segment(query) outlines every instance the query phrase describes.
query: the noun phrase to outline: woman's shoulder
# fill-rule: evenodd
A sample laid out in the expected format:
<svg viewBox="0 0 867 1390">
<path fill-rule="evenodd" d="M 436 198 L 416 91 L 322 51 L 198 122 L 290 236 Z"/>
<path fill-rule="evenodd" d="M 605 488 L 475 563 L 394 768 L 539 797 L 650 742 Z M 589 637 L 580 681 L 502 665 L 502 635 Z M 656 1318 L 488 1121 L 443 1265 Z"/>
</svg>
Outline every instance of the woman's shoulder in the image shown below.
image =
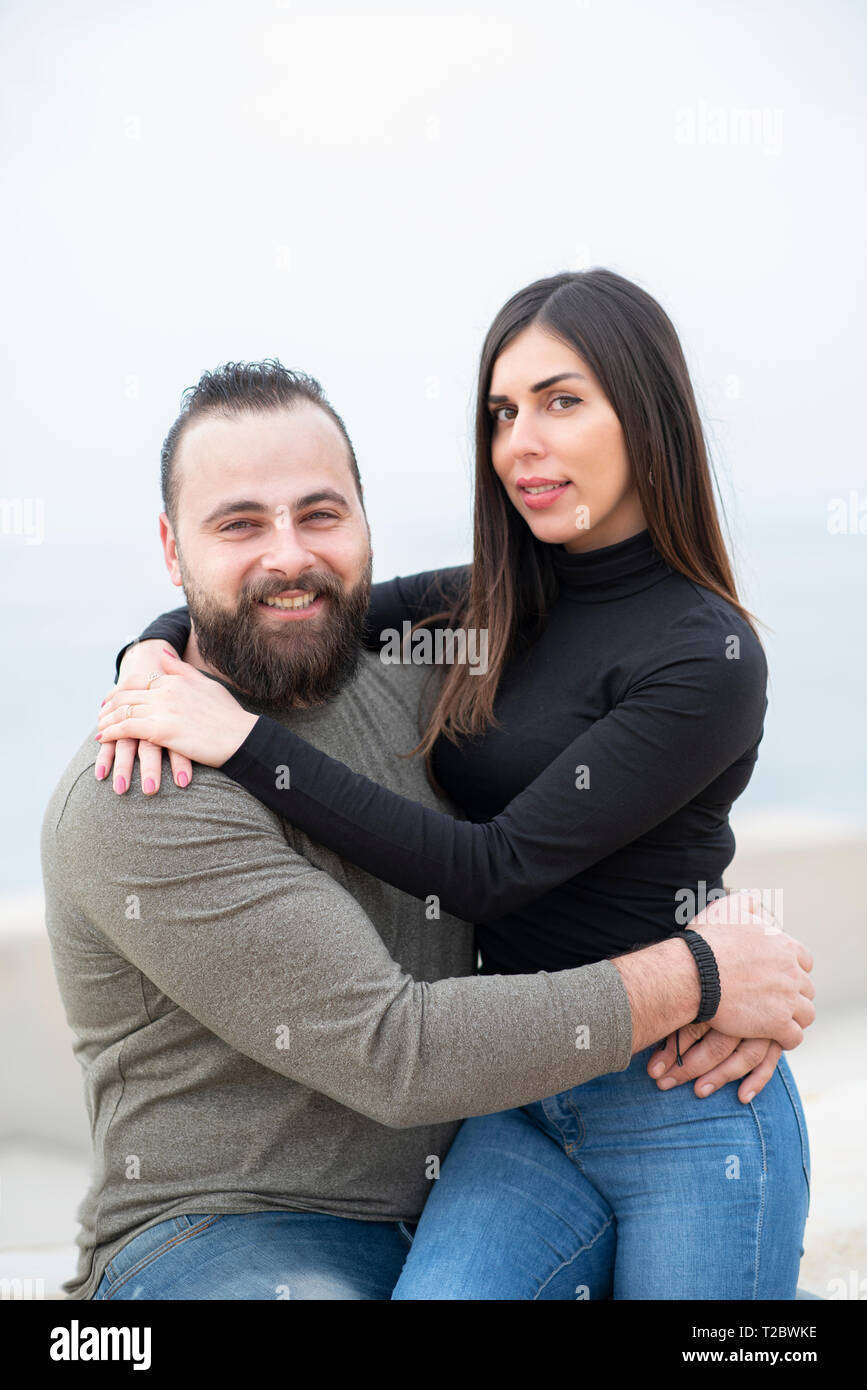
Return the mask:
<svg viewBox="0 0 867 1390">
<path fill-rule="evenodd" d="M 709 656 L 722 659 L 721 669 L 728 670 L 739 681 L 746 683 L 765 682 L 767 677 L 767 662 L 763 646 L 753 626 L 730 601 L 690 579 L 681 576 L 680 601 L 666 624 L 664 632 L 658 634 L 660 651 L 676 651 L 688 658 L 691 653 L 698 659 Z"/>
</svg>

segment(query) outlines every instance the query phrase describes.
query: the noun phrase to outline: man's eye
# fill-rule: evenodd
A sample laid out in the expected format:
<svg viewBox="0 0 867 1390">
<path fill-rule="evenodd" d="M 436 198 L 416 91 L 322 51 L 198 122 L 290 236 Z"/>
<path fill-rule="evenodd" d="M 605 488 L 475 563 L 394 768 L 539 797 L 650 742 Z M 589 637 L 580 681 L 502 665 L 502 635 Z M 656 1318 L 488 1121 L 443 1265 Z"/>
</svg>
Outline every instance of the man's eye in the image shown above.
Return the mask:
<svg viewBox="0 0 867 1390">
<path fill-rule="evenodd" d="M 231 523 L 221 528 L 221 533 L 225 533 L 231 531 L 236 530 L 236 528 L 249 527 L 251 523 L 243 520 L 239 520 Z"/>
<path fill-rule="evenodd" d="M 319 511 L 306 515 L 303 521 L 308 521 L 320 518 L 331 520 L 338 519 L 337 514 L 329 511 Z"/>
</svg>

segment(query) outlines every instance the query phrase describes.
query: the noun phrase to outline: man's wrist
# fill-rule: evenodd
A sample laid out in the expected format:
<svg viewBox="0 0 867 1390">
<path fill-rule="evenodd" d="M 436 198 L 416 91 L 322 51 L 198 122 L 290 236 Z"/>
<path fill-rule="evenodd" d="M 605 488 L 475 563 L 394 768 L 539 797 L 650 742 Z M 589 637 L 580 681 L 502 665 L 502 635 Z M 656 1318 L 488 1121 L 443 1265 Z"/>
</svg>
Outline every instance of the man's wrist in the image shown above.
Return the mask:
<svg viewBox="0 0 867 1390">
<path fill-rule="evenodd" d="M 721 990 L 718 966 L 712 948 L 702 935 L 690 927 L 672 934 L 677 938 L 684 940 L 691 952 L 699 974 L 701 998 L 699 1009 L 693 1023 L 709 1022 L 717 1013 L 721 999 Z"/>
<path fill-rule="evenodd" d="M 699 973 L 689 948 L 683 940 L 675 938 L 614 959 L 612 963 L 622 976 L 629 1000 L 633 1027 L 632 1050 L 634 1055 L 678 1029 L 684 1027 L 695 1018 L 700 1006 L 701 992 Z"/>
</svg>

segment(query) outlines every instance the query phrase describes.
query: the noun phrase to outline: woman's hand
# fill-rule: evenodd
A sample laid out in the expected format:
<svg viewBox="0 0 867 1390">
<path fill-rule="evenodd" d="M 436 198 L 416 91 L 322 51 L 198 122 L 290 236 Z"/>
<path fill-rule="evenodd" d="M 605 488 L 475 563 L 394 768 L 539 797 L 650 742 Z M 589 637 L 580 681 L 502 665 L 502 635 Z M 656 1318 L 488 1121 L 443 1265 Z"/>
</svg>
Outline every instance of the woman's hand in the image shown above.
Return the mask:
<svg viewBox="0 0 867 1390">
<path fill-rule="evenodd" d="M 132 739 L 145 740 L 209 766 L 219 767 L 239 748 L 257 721 L 257 716 L 244 710 L 224 686 L 185 662 L 163 645 L 161 658 L 164 674 L 152 675 L 150 682 L 137 684 L 141 674 L 123 678 L 101 708 L 97 737 L 103 742 Z"/>
<path fill-rule="evenodd" d="M 147 740 L 121 739 L 105 742 L 95 767 L 96 780 L 104 780 L 114 767 L 113 787 L 120 795 L 130 787 L 136 756 L 139 757 L 141 787 L 147 796 L 160 790 L 163 748 Z M 163 656 L 167 644 L 161 639 L 151 639 L 130 645 L 122 659 L 118 674 L 118 684 L 112 687 L 102 705 L 104 706 L 118 688 L 144 688 L 155 675 L 164 673 Z M 192 779 L 192 765 L 189 758 L 167 749 L 175 783 L 182 788 L 188 786 Z"/>
<path fill-rule="evenodd" d="M 704 1097 L 733 1080 L 744 1078 L 738 1092 L 740 1102 L 747 1103 L 759 1093 L 773 1074 L 782 1052 L 780 1045 L 768 1039 L 738 1039 L 719 1032 L 709 1023 L 689 1025 L 679 1031 L 680 1052 L 684 1066 L 679 1066 L 676 1061 L 676 1038 L 673 1033 L 667 1040 L 665 1047 L 655 1052 L 648 1065 L 648 1073 L 656 1079 L 658 1087 L 664 1090 L 697 1078 L 694 1090 L 697 1096 Z"/>
</svg>

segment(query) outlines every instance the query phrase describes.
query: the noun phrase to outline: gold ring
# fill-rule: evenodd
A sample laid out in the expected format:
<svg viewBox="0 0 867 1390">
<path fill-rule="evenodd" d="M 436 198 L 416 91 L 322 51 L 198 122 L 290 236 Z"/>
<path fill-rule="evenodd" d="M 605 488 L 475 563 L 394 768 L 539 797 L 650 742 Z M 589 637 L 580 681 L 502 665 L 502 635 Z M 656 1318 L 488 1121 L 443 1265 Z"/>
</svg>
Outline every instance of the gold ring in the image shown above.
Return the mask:
<svg viewBox="0 0 867 1390">
<path fill-rule="evenodd" d="M 126 707 L 126 711 L 125 716 L 127 720 L 131 719 L 133 716 L 133 707 L 130 703 Z"/>
<path fill-rule="evenodd" d="M 159 679 L 162 673 L 158 671 L 149 673 L 147 677 L 147 683 L 146 688 L 150 689 L 152 683 Z"/>
</svg>

